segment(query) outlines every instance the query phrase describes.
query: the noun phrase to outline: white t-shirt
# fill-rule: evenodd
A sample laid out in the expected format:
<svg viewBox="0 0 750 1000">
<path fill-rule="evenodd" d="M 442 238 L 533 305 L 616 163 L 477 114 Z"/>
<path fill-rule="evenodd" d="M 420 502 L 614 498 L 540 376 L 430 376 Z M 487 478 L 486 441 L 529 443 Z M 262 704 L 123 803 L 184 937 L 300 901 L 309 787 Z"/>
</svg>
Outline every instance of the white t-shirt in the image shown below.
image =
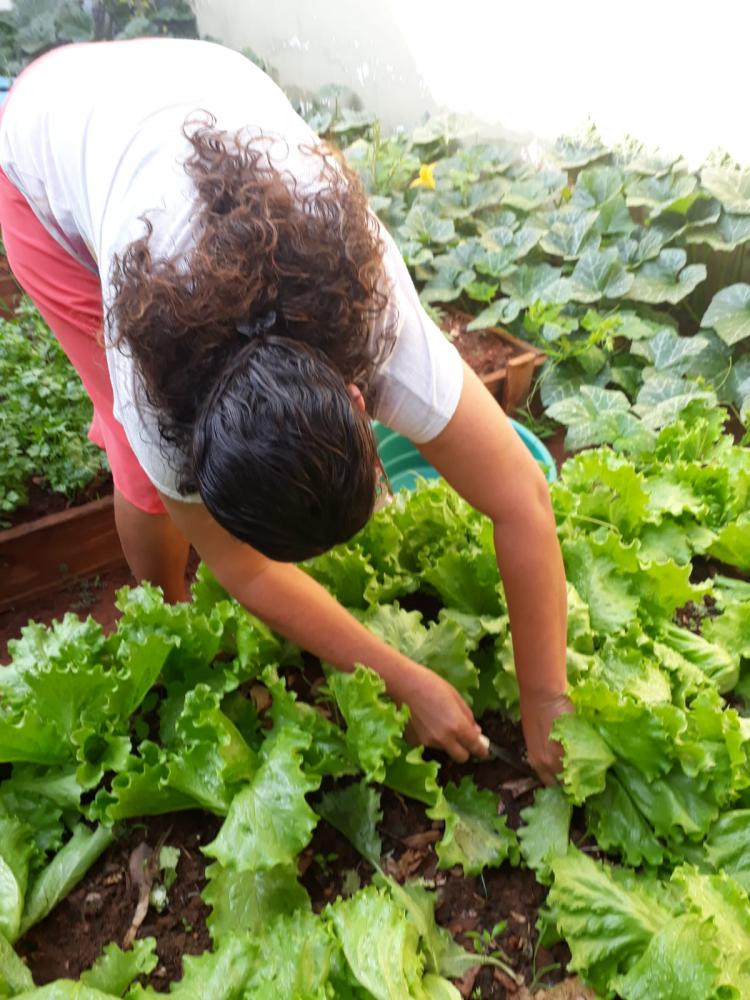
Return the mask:
<svg viewBox="0 0 750 1000">
<path fill-rule="evenodd" d="M 28 201 L 45 228 L 79 261 L 101 277 L 105 317 L 112 298 L 110 276 L 114 256 L 145 234 L 144 215 L 153 225 L 150 246 L 153 258 L 188 255 L 193 247 L 196 192 L 183 164 L 193 150 L 182 131 L 184 123 L 201 112 L 211 112 L 222 130 L 272 138 L 269 152 L 275 165 L 291 172 L 302 190 L 319 182 L 320 160 L 301 149 L 317 139 L 272 80 L 241 54 L 212 43 L 166 39 L 75 45 L 53 51 L 31 67 L 17 83 L 5 109 L 0 130 L 0 166 Z M 384 268 L 391 291 L 385 321 L 397 314 L 395 346 L 373 377 L 374 417 L 418 443 L 429 441 L 443 429 L 456 409 L 462 386 L 462 365 L 458 354 L 423 310 L 403 260 L 386 230 L 380 229 L 386 244 Z M 183 500 L 177 489 L 177 473 L 161 442 L 155 413 L 144 404 L 134 364 L 126 349 L 112 347 L 117 331 L 105 329 L 106 353 L 114 397 L 114 412 L 146 474 L 162 493 Z"/>
</svg>

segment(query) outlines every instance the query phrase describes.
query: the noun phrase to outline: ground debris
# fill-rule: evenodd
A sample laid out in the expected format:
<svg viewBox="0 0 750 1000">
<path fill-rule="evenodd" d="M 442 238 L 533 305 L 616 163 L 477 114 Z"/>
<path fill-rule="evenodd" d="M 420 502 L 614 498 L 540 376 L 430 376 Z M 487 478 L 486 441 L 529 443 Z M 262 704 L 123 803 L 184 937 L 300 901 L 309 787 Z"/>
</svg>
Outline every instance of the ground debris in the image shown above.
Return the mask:
<svg viewBox="0 0 750 1000">
<path fill-rule="evenodd" d="M 549 989 L 534 992 L 530 993 L 526 987 L 522 987 L 516 994 L 514 1000 L 597 1000 L 597 995 L 582 983 L 578 977 L 571 977 Z"/>
</svg>

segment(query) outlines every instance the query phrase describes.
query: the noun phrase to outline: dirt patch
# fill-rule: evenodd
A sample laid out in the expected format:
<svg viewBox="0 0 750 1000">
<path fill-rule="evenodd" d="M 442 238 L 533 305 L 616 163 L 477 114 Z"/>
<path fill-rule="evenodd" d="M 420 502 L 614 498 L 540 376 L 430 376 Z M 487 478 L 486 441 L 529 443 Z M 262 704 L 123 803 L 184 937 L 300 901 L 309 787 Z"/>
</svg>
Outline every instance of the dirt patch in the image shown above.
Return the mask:
<svg viewBox="0 0 750 1000">
<path fill-rule="evenodd" d="M 182 976 L 182 955 L 202 953 L 211 946 L 206 926 L 207 908 L 199 896 L 205 882 L 205 860 L 199 850 L 201 845 L 213 839 L 221 823 L 215 816 L 196 811 L 149 818 L 132 824 L 127 834 L 103 855 L 80 884 L 43 922 L 31 929 L 17 945 L 18 951 L 25 959 L 38 986 L 61 977 L 76 979 L 97 958 L 105 944 L 113 940 L 121 945 L 133 919 L 139 893 L 129 874 L 129 863 L 132 852 L 144 842 L 153 848 L 162 841 L 180 849 L 176 881 L 169 891 L 169 905 L 160 915 L 150 907 L 137 937 L 156 937 L 159 963 L 150 978 L 151 986 L 160 991 L 166 991 L 170 982 Z"/>
<path fill-rule="evenodd" d="M 8 641 L 19 637 L 22 629 L 30 620 L 47 625 L 62 618 L 66 612 L 72 611 L 83 617 L 90 616 L 100 623 L 106 632 L 112 631 L 120 615 L 115 605 L 116 592 L 123 586 L 136 586 L 136 581 L 127 567 L 121 567 L 89 577 L 71 580 L 57 591 L 32 601 L 27 601 L 16 607 L 0 613 L 0 666 L 10 660 L 7 649 Z M 199 562 L 197 554 L 191 550 L 186 573 L 186 582 L 189 586 L 193 581 Z"/>
<path fill-rule="evenodd" d="M 58 513 L 111 494 L 113 490 L 112 478 L 110 473 L 101 473 L 73 498 L 61 493 L 51 492 L 42 485 L 40 477 L 35 477 L 28 485 L 28 502 L 23 506 L 7 516 L 8 526 L 14 527 L 54 513 Z"/>
<path fill-rule="evenodd" d="M 138 892 L 129 873 L 131 856 L 144 843 L 154 848 L 161 842 L 181 849 L 176 882 L 169 891 L 169 906 L 160 914 L 149 908 L 137 937 L 155 936 L 160 962 L 148 981 L 158 992 L 167 992 L 170 982 L 181 978 L 183 954 L 198 954 L 211 946 L 205 922 L 209 912 L 199 896 L 204 886 L 206 861 L 199 849 L 217 833 L 221 820 L 204 812 L 193 811 L 134 821 L 120 840 L 109 848 L 80 884 L 47 919 L 33 929 L 17 944 L 39 986 L 59 977 L 77 977 L 90 966 L 109 940 L 122 944 L 135 914 Z M 513 969 L 522 976 L 527 986 L 534 982 L 550 987 L 563 980 L 569 953 L 562 943 L 549 950 L 537 947 L 535 921 L 547 892 L 529 871 L 506 864 L 476 877 L 465 877 L 459 867 L 440 872 L 435 847 L 441 827 L 427 817 L 423 805 L 386 789 L 382 796 L 383 819 L 380 825 L 384 869 L 399 881 L 421 877 L 433 883 L 438 892 L 437 920 L 470 950 L 475 950 L 474 935 L 501 925 L 491 948 L 502 950 Z M 373 869 L 336 830 L 321 820 L 308 847 L 299 858 L 301 878 L 317 912 L 341 894 L 348 894 L 371 881 Z M 498 760 L 459 766 L 438 755 L 442 764 L 441 781 L 458 780 L 470 773 L 480 786 L 497 792 L 511 828 L 520 825 L 520 810 L 532 802 L 534 782 L 524 781 L 510 765 Z M 459 984 L 463 995 L 499 1000 L 522 998 L 525 994 L 500 970 L 487 967 L 470 971 Z M 484 720 L 485 731 L 510 754 L 521 756 L 523 744 L 519 726 L 490 714 Z M 295 687 L 304 688 L 314 673 L 313 667 L 294 676 Z M 575 999 L 588 993 L 552 993 L 554 997 Z"/>
<path fill-rule="evenodd" d="M 448 315 L 441 325 L 464 360 L 479 375 L 488 375 L 504 368 L 510 358 L 517 354 L 516 350 L 495 334 L 488 331 L 467 331 L 466 320 L 460 317 Z"/>
<path fill-rule="evenodd" d="M 108 631 L 114 627 L 119 615 L 114 603 L 117 590 L 124 585 L 135 586 L 135 581 L 127 566 L 73 581 L 55 592 L 0 613 L 0 664 L 8 663 L 9 659 L 7 648 L 8 641 L 19 637 L 22 629 L 30 620 L 49 625 L 54 619 L 60 620 L 67 611 L 74 611 L 82 617 L 90 615 Z"/>
</svg>

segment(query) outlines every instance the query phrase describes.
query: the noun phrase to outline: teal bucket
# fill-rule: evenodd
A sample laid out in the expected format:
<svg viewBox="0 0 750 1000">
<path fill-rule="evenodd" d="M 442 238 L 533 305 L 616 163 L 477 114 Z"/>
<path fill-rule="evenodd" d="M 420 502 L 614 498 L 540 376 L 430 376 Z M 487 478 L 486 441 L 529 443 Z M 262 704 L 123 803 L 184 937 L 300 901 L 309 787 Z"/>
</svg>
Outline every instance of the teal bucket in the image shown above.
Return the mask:
<svg viewBox="0 0 750 1000">
<path fill-rule="evenodd" d="M 418 478 L 433 479 L 439 478 L 439 473 L 426 460 L 408 439 L 377 422 L 372 423 L 378 447 L 378 452 L 387 476 L 394 492 L 404 488 L 414 490 Z M 531 454 L 542 467 L 548 482 L 553 482 L 557 477 L 556 465 L 551 455 L 540 439 L 524 426 L 511 418 L 511 423 Z"/>
</svg>

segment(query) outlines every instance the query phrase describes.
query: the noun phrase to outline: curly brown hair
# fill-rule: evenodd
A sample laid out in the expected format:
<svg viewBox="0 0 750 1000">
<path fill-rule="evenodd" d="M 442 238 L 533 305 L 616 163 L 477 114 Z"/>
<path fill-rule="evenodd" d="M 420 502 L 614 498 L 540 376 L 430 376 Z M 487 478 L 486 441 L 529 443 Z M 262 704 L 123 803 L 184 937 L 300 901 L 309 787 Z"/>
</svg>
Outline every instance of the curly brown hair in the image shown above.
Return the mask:
<svg viewBox="0 0 750 1000">
<path fill-rule="evenodd" d="M 195 423 L 209 394 L 248 342 L 237 329 L 271 313 L 276 318 L 271 332 L 319 351 L 347 383 L 356 383 L 366 398 L 373 369 L 392 344 L 392 328 L 382 322 L 379 338 L 371 336 L 389 299 L 382 264 L 384 246 L 361 184 L 336 151 L 322 145 L 303 150 L 320 158 L 320 182 L 302 191 L 294 177 L 276 167 L 262 137 L 250 139 L 218 129 L 211 115 L 206 121 L 187 123 L 183 132 L 193 148 L 184 166 L 196 186 L 195 244 L 185 268 L 184 256 L 155 260 L 150 251 L 151 223 L 144 217 L 147 232 L 116 258 L 111 278 L 115 292 L 110 314 L 119 342 L 127 345 L 139 372 L 148 402 L 158 413 L 160 435 L 185 458 L 178 475 L 184 492 L 197 488 L 191 455 Z"/>
</svg>

